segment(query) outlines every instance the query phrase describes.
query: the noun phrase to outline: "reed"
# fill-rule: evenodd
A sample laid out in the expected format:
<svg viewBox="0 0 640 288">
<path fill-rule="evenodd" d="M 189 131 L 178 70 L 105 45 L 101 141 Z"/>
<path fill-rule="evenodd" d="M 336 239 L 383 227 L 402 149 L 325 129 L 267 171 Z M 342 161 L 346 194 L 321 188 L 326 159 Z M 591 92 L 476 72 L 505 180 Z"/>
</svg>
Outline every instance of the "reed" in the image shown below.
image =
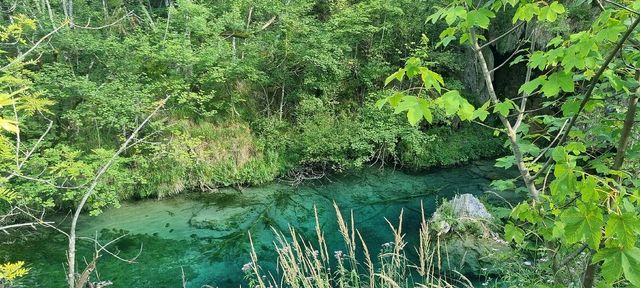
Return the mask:
<svg viewBox="0 0 640 288">
<path fill-rule="evenodd" d="M 242 267 L 249 287 L 260 288 L 288 287 L 295 288 L 337 287 L 342 288 L 362 288 L 449 287 L 473 287 L 470 281 L 460 274 L 454 277 L 439 274 L 440 266 L 442 262 L 439 246 L 439 236 L 429 230 L 429 224 L 422 206 L 421 223 L 419 231 L 419 242 L 414 248 L 418 257 L 412 260 L 407 258 L 405 236 L 403 229 L 403 212 L 401 211 L 396 225 L 385 219 L 390 228 L 390 238 L 394 240 L 384 244 L 374 261 L 366 242 L 356 227 L 352 211 L 346 221 L 341 210 L 334 204 L 339 233 L 341 234 L 345 245 L 345 251 L 328 249 L 324 234 L 320 227 L 317 211 L 314 207 L 316 240 L 308 241 L 298 233 L 294 227 L 289 226 L 288 236 L 281 231 L 273 229 L 275 236 L 274 246 L 277 252 L 278 273 L 261 270 L 252 240 L 251 242 L 251 262 Z M 363 257 L 358 258 L 359 253 Z"/>
</svg>

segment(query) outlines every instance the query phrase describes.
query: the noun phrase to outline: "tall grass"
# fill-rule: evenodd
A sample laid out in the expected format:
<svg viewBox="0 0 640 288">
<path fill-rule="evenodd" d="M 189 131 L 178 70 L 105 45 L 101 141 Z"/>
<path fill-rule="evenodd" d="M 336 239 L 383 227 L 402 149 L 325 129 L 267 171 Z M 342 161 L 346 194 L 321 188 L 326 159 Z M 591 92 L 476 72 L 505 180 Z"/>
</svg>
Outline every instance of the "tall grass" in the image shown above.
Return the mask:
<svg viewBox="0 0 640 288">
<path fill-rule="evenodd" d="M 458 275 L 455 279 L 439 274 L 441 261 L 438 236 L 434 236 L 429 229 L 429 224 L 422 209 L 418 246 L 414 247 L 417 257 L 412 262 L 407 256 L 407 245 L 403 228 L 403 215 L 401 211 L 397 225 L 386 219 L 390 229 L 390 237 L 394 241 L 383 244 L 381 250 L 374 260 L 365 240 L 355 226 L 354 216 L 351 212 L 347 222 L 334 202 L 339 233 L 344 240 L 345 250 L 329 250 L 324 233 L 321 229 L 317 212 L 314 207 L 316 223 L 315 227 L 316 239 L 312 241 L 305 240 L 293 227 L 289 227 L 288 235 L 274 229 L 275 237 L 274 245 L 277 253 L 277 271 L 264 271 L 260 266 L 254 246 L 251 239 L 251 262 L 242 267 L 249 287 L 262 288 L 287 287 L 296 288 L 352 287 L 389 288 L 414 287 L 474 287 L 463 275 Z"/>
</svg>

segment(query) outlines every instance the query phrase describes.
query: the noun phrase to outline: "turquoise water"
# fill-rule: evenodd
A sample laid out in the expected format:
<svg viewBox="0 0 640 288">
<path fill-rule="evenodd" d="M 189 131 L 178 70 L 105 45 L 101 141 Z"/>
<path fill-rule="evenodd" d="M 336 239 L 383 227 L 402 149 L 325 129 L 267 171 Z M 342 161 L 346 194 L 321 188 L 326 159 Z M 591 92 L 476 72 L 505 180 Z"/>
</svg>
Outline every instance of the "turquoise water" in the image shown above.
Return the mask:
<svg viewBox="0 0 640 288">
<path fill-rule="evenodd" d="M 99 279 L 112 281 L 115 287 L 181 287 L 183 270 L 188 287 L 200 287 L 206 284 L 215 287 L 237 287 L 244 285 L 241 268 L 249 259 L 249 230 L 251 233 L 262 268 L 275 270 L 272 227 L 287 232 L 289 223 L 312 240 L 314 234 L 314 206 L 317 207 L 321 225 L 331 250 L 345 250 L 338 231 L 332 202 L 336 202 L 344 214 L 353 211 L 356 225 L 373 251 L 383 243 L 393 241 L 385 218 L 396 224 L 400 211 L 404 209 L 404 225 L 409 246 L 415 244 L 419 225 L 421 201 L 429 214 L 435 210 L 439 198 L 465 193 L 480 195 L 489 189 L 490 178 L 495 178 L 498 172 L 477 165 L 440 170 L 428 173 L 408 174 L 399 171 L 370 169 L 355 174 L 329 178 L 295 187 L 275 183 L 241 190 L 222 190 L 216 193 L 200 194 L 160 200 L 147 200 L 124 203 L 121 208 L 108 210 L 96 217 L 83 216 L 79 225 L 79 235 L 97 237 L 104 243 L 123 234 L 128 234 L 110 248 L 122 258 L 130 258 L 139 254 L 134 263 L 126 263 L 104 253 L 97 265 Z M 25 260 L 31 268 L 31 274 L 21 283 L 27 287 L 63 287 L 66 238 L 51 232 L 38 239 L 1 245 L 0 250 L 0 262 L 6 261 Z M 80 253 L 88 262 L 95 248 L 91 242 L 81 242 Z"/>
</svg>

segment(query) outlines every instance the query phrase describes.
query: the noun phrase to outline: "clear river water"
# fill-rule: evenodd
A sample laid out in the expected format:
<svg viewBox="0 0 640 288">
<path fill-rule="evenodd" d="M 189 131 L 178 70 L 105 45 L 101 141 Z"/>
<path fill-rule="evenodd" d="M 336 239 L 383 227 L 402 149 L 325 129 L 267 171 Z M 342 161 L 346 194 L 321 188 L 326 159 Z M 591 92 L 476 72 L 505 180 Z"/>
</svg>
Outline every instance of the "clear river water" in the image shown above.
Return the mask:
<svg viewBox="0 0 640 288">
<path fill-rule="evenodd" d="M 353 210 L 356 226 L 368 244 L 369 249 L 374 251 L 384 243 L 393 240 L 386 219 L 397 224 L 400 213 L 404 209 L 404 228 L 409 246 L 415 245 L 418 234 L 421 202 L 429 216 L 435 210 L 439 199 L 465 193 L 480 195 L 489 190 L 490 179 L 500 178 L 501 171 L 492 168 L 488 161 L 466 166 L 412 174 L 386 169 L 367 169 L 351 175 L 335 176 L 319 181 L 309 182 L 296 187 L 275 183 L 241 190 L 223 189 L 218 192 L 191 194 L 167 199 L 126 202 L 119 208 L 109 209 L 97 217 L 83 216 L 79 225 L 79 235 L 99 238 L 102 244 L 123 234 L 128 234 L 110 247 L 123 259 L 140 254 L 134 263 L 126 263 L 104 253 L 96 266 L 100 279 L 112 281 L 112 287 L 181 287 L 183 270 L 188 287 L 234 287 L 245 286 L 241 267 L 250 260 L 249 230 L 253 239 L 261 268 L 275 270 L 274 234 L 270 227 L 286 232 L 290 224 L 303 234 L 314 240 L 314 206 L 318 209 L 319 221 L 331 250 L 344 250 L 344 244 L 337 227 L 333 202 L 337 203 L 344 215 Z M 57 232 L 49 231 L 39 238 L 3 244 L 0 248 L 0 262 L 22 260 L 26 261 L 31 269 L 30 274 L 21 283 L 26 287 L 64 287 L 64 269 L 66 238 Z M 94 250 L 93 243 L 81 241 L 80 255 L 89 261 Z M 64 224 L 64 218 L 57 214 L 54 219 Z"/>
</svg>

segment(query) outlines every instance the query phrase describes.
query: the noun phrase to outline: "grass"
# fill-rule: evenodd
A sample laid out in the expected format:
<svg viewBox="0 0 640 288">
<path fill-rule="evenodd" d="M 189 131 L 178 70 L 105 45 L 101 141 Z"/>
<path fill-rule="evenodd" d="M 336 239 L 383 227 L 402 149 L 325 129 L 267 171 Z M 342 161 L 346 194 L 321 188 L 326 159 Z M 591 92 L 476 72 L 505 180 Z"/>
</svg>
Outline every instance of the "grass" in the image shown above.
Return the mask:
<svg viewBox="0 0 640 288">
<path fill-rule="evenodd" d="M 417 257 L 412 261 L 408 256 L 407 245 L 403 228 L 403 213 L 400 214 L 397 226 L 387 220 L 393 241 L 383 244 L 381 249 L 374 259 L 364 238 L 356 228 L 353 213 L 346 221 L 338 206 L 334 203 L 339 232 L 344 241 L 346 250 L 332 250 L 327 247 L 324 231 L 321 230 L 317 212 L 314 207 L 316 240 L 310 241 L 303 238 L 293 227 L 289 227 L 288 235 L 273 228 L 275 236 L 274 246 L 277 253 L 278 270 L 274 271 L 265 271 L 260 267 L 257 254 L 250 234 L 251 252 L 251 262 L 244 265 L 243 270 L 248 287 L 262 288 L 283 287 L 300 288 L 349 287 L 392 288 L 415 287 L 474 287 L 462 274 L 452 278 L 438 273 L 443 259 L 439 247 L 439 238 L 429 230 L 429 225 L 422 208 L 422 215 L 418 246 L 414 247 Z"/>
</svg>

